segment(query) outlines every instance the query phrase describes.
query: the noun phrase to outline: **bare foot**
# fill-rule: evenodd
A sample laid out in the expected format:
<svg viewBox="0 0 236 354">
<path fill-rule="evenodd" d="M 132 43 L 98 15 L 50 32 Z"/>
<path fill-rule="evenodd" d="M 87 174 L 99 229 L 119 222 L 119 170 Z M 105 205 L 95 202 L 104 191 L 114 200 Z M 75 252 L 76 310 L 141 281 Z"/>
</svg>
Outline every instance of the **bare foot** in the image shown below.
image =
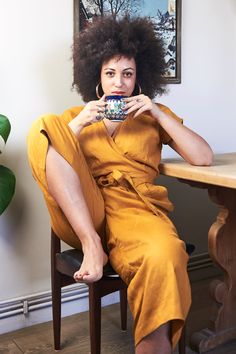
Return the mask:
<svg viewBox="0 0 236 354">
<path fill-rule="evenodd" d="M 80 268 L 77 272 L 74 273 L 74 278 L 76 282 L 92 283 L 98 280 L 102 277 L 103 273 L 103 269 L 104 265 L 108 262 L 108 257 L 104 251 L 101 244 L 100 239 L 98 242 L 96 241 L 89 242 L 86 246 L 83 246 L 83 250 L 84 256 L 82 264 Z"/>
</svg>

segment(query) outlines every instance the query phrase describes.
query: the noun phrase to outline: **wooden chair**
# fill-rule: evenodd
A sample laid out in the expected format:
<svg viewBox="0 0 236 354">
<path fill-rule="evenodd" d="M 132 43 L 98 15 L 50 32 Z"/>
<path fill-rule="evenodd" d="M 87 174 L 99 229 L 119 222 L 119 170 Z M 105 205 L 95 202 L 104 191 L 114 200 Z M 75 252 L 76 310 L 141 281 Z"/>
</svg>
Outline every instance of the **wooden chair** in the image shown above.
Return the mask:
<svg viewBox="0 0 236 354">
<path fill-rule="evenodd" d="M 61 318 L 61 288 L 68 285 L 75 283 L 73 276 L 74 272 L 79 269 L 83 259 L 83 254 L 81 250 L 71 249 L 61 252 L 61 247 L 60 240 L 52 229 L 51 232 L 51 273 L 52 295 L 53 326 L 54 338 L 54 346 L 55 350 L 60 350 Z M 101 354 L 101 298 L 106 295 L 116 291 L 120 292 L 121 327 L 122 330 L 126 330 L 127 326 L 127 286 L 108 263 L 104 268 L 104 273 L 102 278 L 98 281 L 89 285 L 89 310 L 90 332 L 90 340 L 91 354 Z M 185 354 L 185 330 L 183 330 L 181 338 L 179 342 L 179 354 Z M 193 245 L 187 245 L 187 251 L 190 255 L 194 250 Z"/>
</svg>

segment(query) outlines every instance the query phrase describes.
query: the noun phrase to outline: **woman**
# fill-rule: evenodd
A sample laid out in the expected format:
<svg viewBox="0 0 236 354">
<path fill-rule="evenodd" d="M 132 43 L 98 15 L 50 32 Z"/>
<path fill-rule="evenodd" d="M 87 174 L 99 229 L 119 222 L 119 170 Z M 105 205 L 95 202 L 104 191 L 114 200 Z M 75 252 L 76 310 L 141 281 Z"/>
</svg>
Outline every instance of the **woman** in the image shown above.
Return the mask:
<svg viewBox="0 0 236 354">
<path fill-rule="evenodd" d="M 166 214 L 173 209 L 165 188 L 152 183 L 158 175 L 158 165 L 160 161 L 162 144 L 168 144 L 188 162 L 195 165 L 210 165 L 212 160 L 212 151 L 208 144 L 198 135 L 182 124 L 182 120 L 166 107 L 152 102 L 154 96 L 164 92 L 162 77 L 165 71 L 164 53 L 162 43 L 155 34 L 153 23 L 144 18 L 114 20 L 108 17 L 99 19 L 88 27 L 76 38 L 73 50 L 74 68 L 74 85 L 87 103 L 84 107 L 74 107 L 64 112 L 62 116 L 48 115 L 42 117 L 33 124 L 28 138 L 29 158 L 33 174 L 43 192 L 51 218 L 51 225 L 58 236 L 70 245 L 82 249 L 84 253 L 84 260 L 81 267 L 74 275 L 76 281 L 88 283 L 96 281 L 101 278 L 104 266 L 108 260 L 128 285 L 128 300 L 134 319 L 134 326 L 136 353 L 158 353 L 165 354 L 170 353 L 177 343 L 190 305 L 191 298 L 188 278 L 186 270 L 188 256 L 174 226 Z M 125 95 L 127 119 L 120 123 L 112 122 L 104 117 L 107 95 Z"/>
</svg>

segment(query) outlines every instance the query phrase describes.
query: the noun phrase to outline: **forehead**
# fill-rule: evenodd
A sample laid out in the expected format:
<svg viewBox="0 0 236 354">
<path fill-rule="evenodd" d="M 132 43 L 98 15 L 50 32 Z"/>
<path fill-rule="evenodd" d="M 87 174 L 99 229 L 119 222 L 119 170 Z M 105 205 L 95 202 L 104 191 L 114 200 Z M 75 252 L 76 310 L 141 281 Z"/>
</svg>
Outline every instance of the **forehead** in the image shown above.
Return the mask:
<svg viewBox="0 0 236 354">
<path fill-rule="evenodd" d="M 112 68 L 116 69 L 121 68 L 119 69 L 131 68 L 136 69 L 136 64 L 134 58 L 128 58 L 124 56 L 117 55 L 102 63 L 102 69 L 108 68 Z"/>
</svg>

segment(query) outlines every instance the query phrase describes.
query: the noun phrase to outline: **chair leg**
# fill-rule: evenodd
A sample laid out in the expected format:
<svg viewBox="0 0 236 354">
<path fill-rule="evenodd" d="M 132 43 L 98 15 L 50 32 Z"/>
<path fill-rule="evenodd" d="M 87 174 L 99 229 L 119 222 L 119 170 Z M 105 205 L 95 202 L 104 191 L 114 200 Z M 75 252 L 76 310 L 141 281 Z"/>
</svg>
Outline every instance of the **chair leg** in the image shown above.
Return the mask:
<svg viewBox="0 0 236 354">
<path fill-rule="evenodd" d="M 101 352 L 101 297 L 99 293 L 99 289 L 97 284 L 96 282 L 89 285 L 89 307 L 90 329 L 90 340 L 91 354 L 100 354 Z"/>
<path fill-rule="evenodd" d="M 120 296 L 120 305 L 121 323 L 121 329 L 125 331 L 126 329 L 127 331 L 127 288 L 126 288 L 119 290 Z"/>
<path fill-rule="evenodd" d="M 58 242 L 60 240 L 56 239 L 52 234 L 51 243 L 51 253 L 52 251 L 51 259 L 51 276 L 52 298 L 52 308 L 53 326 L 54 342 L 54 346 L 55 350 L 59 350 L 60 348 L 61 325 L 61 277 L 60 273 L 56 270 L 55 255 L 56 253 L 59 249 L 60 245 Z"/>
<path fill-rule="evenodd" d="M 179 354 L 186 354 L 186 328 L 184 325 L 182 332 L 179 342 Z"/>
<path fill-rule="evenodd" d="M 55 278 L 59 278 L 57 274 L 54 278 L 54 283 L 53 285 L 52 283 L 52 306 L 53 322 L 54 342 L 54 346 L 55 350 L 59 350 L 60 348 L 60 344 L 61 324 L 61 294 L 60 279 L 55 279 Z"/>
</svg>

